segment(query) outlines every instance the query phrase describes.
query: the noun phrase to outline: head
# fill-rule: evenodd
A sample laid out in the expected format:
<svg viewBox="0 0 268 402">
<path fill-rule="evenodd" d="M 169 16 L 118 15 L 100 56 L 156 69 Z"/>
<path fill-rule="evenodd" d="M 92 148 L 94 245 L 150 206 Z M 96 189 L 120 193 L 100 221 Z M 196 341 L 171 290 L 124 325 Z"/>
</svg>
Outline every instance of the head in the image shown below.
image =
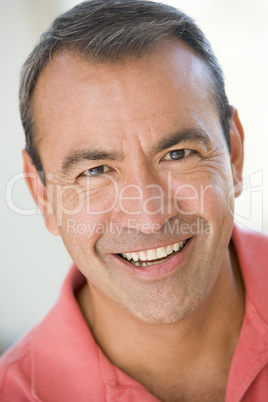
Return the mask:
<svg viewBox="0 0 268 402">
<path fill-rule="evenodd" d="M 73 50 L 81 57 L 97 63 L 116 62 L 131 56 L 141 57 L 145 52 L 154 47 L 164 39 L 170 37 L 178 38 L 188 44 L 193 50 L 207 65 L 211 73 L 211 94 L 217 108 L 227 146 L 230 151 L 229 124 L 231 113 L 224 86 L 224 80 L 222 70 L 214 54 L 210 44 L 202 32 L 191 18 L 175 8 L 162 4 L 141 0 L 93 0 L 84 2 L 55 19 L 49 30 L 42 34 L 40 42 L 33 51 L 25 63 L 22 71 L 20 91 L 20 112 L 26 138 L 26 148 L 44 183 L 45 181 L 42 163 L 38 149 L 38 136 L 36 132 L 31 100 L 34 89 L 40 73 L 56 52 L 65 49 Z"/>
<path fill-rule="evenodd" d="M 149 2 L 127 0 L 123 1 L 91 1 L 83 3 L 57 19 L 28 59 L 23 70 L 21 89 L 21 113 L 26 134 L 25 171 L 32 173 L 42 170 L 44 186 L 30 174 L 27 179 L 29 187 L 44 216 L 47 227 L 53 234 L 60 234 L 75 263 L 89 281 L 92 299 L 104 300 L 146 322 L 171 324 L 178 321 L 197 310 L 212 293 L 227 285 L 230 267 L 228 249 L 233 223 L 232 217 L 234 194 L 232 187 L 241 179 L 242 159 L 242 129 L 236 112 L 228 106 L 221 69 L 207 41 L 191 19 L 173 8 Z"/>
</svg>

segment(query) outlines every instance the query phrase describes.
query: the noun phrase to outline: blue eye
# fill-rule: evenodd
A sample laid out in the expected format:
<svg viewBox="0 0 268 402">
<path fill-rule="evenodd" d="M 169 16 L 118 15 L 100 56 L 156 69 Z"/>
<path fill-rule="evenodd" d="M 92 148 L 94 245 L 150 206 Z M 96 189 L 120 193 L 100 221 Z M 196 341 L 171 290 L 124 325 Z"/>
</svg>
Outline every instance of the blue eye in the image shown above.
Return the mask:
<svg viewBox="0 0 268 402">
<path fill-rule="evenodd" d="M 105 165 L 100 165 L 102 166 L 95 167 L 91 169 L 87 169 L 83 174 L 87 176 L 99 176 L 103 174 L 108 172 L 110 168 Z"/>
<path fill-rule="evenodd" d="M 170 151 L 164 158 L 164 160 L 171 160 L 175 161 L 183 159 L 189 155 L 190 155 L 192 151 L 189 149 L 180 149 L 178 150 Z"/>
</svg>

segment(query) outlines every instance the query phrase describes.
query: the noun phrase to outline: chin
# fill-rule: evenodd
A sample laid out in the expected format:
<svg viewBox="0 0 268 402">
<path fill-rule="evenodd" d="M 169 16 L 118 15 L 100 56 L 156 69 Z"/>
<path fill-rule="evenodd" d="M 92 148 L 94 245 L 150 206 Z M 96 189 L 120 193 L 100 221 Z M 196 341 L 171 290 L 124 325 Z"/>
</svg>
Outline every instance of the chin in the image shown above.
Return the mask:
<svg viewBox="0 0 268 402">
<path fill-rule="evenodd" d="M 158 308 L 149 308 L 137 311 L 132 311 L 128 309 L 128 312 L 132 314 L 132 316 L 145 323 L 158 326 L 165 325 L 174 325 L 180 322 L 196 311 L 199 303 L 196 300 L 195 303 L 191 303 L 186 306 L 186 305 L 181 306 L 181 304 L 179 301 L 176 305 L 170 306 L 166 306 L 161 309 L 159 305 Z"/>
</svg>

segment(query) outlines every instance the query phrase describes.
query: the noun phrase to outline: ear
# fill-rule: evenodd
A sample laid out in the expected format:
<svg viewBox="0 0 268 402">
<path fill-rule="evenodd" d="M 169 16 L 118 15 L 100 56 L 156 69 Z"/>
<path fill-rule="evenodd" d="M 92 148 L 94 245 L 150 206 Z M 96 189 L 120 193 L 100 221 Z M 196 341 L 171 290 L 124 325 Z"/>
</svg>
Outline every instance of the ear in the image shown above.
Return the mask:
<svg viewBox="0 0 268 402">
<path fill-rule="evenodd" d="M 25 178 L 27 185 L 34 200 L 42 214 L 44 218 L 47 229 L 54 235 L 59 235 L 59 231 L 56 223 L 56 219 L 54 214 L 52 205 L 47 193 L 47 189 L 45 185 L 41 181 L 38 173 L 35 167 L 32 162 L 31 158 L 26 150 L 23 150 L 22 155 L 23 153 L 24 170 Z"/>
<path fill-rule="evenodd" d="M 232 117 L 230 121 L 230 136 L 231 146 L 230 159 L 233 177 L 233 181 L 235 190 L 235 196 L 238 197 L 241 193 L 243 188 L 242 175 L 244 155 L 243 149 L 244 139 L 244 131 L 238 115 L 237 109 L 231 106 Z"/>
</svg>

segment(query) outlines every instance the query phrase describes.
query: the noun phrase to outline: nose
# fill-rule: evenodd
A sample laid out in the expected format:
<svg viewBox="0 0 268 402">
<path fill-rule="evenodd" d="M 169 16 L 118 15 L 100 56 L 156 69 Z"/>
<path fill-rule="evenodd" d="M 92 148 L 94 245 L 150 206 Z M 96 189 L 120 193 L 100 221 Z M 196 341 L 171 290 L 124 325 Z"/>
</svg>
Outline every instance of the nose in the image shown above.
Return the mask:
<svg viewBox="0 0 268 402">
<path fill-rule="evenodd" d="M 167 178 L 162 180 L 153 173 L 147 165 L 138 171 L 133 173 L 120 189 L 118 198 L 118 202 L 113 212 L 113 221 L 122 228 L 130 228 L 146 234 L 157 232 L 162 228 L 165 222 L 177 214 L 177 212 L 172 202 L 171 193 L 171 184 Z"/>
</svg>

